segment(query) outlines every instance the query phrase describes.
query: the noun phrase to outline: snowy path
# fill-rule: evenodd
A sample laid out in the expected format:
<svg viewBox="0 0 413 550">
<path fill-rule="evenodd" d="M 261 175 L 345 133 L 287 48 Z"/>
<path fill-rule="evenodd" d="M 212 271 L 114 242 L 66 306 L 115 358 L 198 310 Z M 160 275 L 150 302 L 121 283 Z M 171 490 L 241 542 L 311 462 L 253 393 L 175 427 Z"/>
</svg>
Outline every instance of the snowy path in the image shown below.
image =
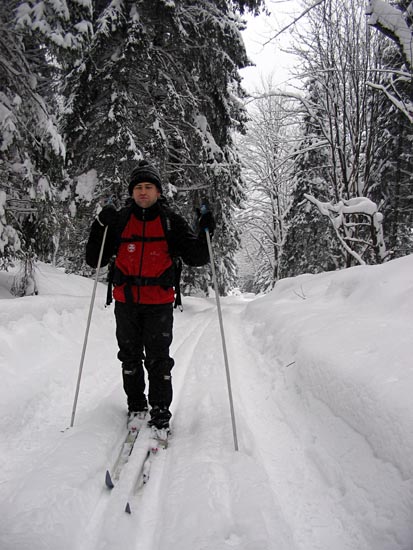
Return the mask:
<svg viewBox="0 0 413 550">
<path fill-rule="evenodd" d="M 352 402 L 348 400 L 348 414 L 335 411 L 334 398 L 342 406 L 351 382 L 338 379 L 330 402 L 332 379 L 322 375 L 327 354 L 304 352 L 291 323 L 288 347 L 282 339 L 283 325 L 268 332 L 269 305 L 235 296 L 222 301 L 240 450 L 234 452 L 226 379 L 215 303 L 213 299 L 186 298 L 184 313 L 175 313 L 173 435 L 169 448 L 154 459 L 149 483 L 134 500 L 131 517 L 123 511 L 136 468 L 144 451 L 139 440 L 118 484 L 111 493 L 104 486 L 104 471 L 112 464 L 122 439 L 125 419 L 124 399 L 116 353 L 113 312 L 102 307 L 105 289 L 101 286 L 93 319 L 75 426 L 67 431 L 71 410 L 92 282 L 76 278 L 76 296 L 49 296 L 1 301 L 0 356 L 3 384 L 0 390 L 0 427 L 2 438 L 0 453 L 0 550 L 173 550 L 411 550 L 412 479 L 405 474 L 409 463 L 385 460 L 352 420 Z M 281 319 L 287 319 L 291 303 L 279 301 Z M 374 405 L 359 398 L 359 409 Z M 394 440 L 404 442 L 394 426 Z M 320 302 L 313 311 L 322 317 Z M 296 318 L 309 323 L 302 311 Z"/>
<path fill-rule="evenodd" d="M 223 550 L 228 548 L 251 549 L 291 549 L 295 547 L 292 536 L 270 487 L 268 477 L 254 453 L 234 452 L 225 374 L 221 351 L 221 344 L 214 303 L 200 300 L 195 311 L 190 310 L 194 300 L 186 308 L 184 314 L 176 313 L 174 355 L 177 365 L 174 376 L 175 396 L 173 409 L 174 415 L 174 434 L 168 451 L 162 453 L 154 460 L 150 481 L 135 503 L 136 509 L 131 517 L 124 515 L 125 495 L 133 477 L 133 468 L 142 456 L 138 442 L 129 464 L 125 469 L 118 487 L 109 496 L 104 492 L 86 530 L 89 535 L 80 550 L 90 550 L 115 548 L 120 544 L 124 549 L 147 550 L 166 548 Z M 237 310 L 231 320 L 236 325 L 237 345 L 242 343 L 239 319 L 239 306 L 235 306 Z M 233 359 L 238 364 L 244 361 L 248 348 L 243 343 Z M 254 450 L 260 443 L 260 438 L 254 439 L 249 432 L 247 439 Z"/>
<path fill-rule="evenodd" d="M 282 511 L 284 522 L 288 526 L 294 542 L 286 543 L 286 548 L 311 550 L 321 548 L 333 548 L 337 550 L 351 550 L 368 548 L 361 534 L 354 525 L 354 521 L 339 504 L 340 498 L 321 475 L 308 453 L 308 438 L 318 437 L 313 430 L 306 435 L 304 414 L 299 404 L 290 402 L 296 395 L 296 391 L 288 376 L 293 365 L 283 366 L 276 358 L 267 356 L 259 352 L 259 345 L 252 334 L 254 326 L 236 324 L 236 318 L 233 311 L 229 317 L 232 330 L 228 331 L 231 355 L 239 361 L 240 369 L 235 380 L 238 390 L 237 399 L 245 413 L 240 413 L 240 429 L 246 436 L 243 442 L 243 448 L 253 459 L 270 493 L 277 498 L 278 509 Z M 274 519 L 274 514 L 269 508 L 268 517 L 270 521 Z M 275 544 L 268 544 L 267 548 L 280 548 Z"/>
</svg>

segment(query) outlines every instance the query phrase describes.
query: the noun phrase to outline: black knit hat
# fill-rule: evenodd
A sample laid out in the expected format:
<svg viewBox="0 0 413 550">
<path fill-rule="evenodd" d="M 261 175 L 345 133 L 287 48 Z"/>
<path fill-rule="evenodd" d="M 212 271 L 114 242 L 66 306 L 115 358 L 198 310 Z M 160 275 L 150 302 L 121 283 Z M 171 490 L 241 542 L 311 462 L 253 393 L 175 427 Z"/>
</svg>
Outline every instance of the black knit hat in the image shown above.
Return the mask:
<svg viewBox="0 0 413 550">
<path fill-rule="evenodd" d="M 159 173 L 155 167 L 145 160 L 141 160 L 138 165 L 132 172 L 130 177 L 128 189 L 130 195 L 132 195 L 134 186 L 139 183 L 146 182 L 153 183 L 158 189 L 162 194 L 162 187 L 161 178 Z"/>
</svg>

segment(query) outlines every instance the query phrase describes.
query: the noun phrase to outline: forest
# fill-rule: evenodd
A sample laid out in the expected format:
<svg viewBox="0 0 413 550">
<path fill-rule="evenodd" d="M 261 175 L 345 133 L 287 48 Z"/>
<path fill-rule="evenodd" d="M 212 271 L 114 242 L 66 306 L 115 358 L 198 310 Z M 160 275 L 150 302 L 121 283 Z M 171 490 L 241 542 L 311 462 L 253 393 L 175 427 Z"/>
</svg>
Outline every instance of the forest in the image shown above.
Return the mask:
<svg viewBox="0 0 413 550">
<path fill-rule="evenodd" d="M 336 270 L 356 265 L 380 263 L 413 253 L 413 162 L 411 144 L 413 136 L 412 31 L 413 3 L 406 1 L 302 0 L 299 17 L 291 21 L 292 50 L 298 62 L 294 68 L 294 88 L 279 88 L 268 82 L 253 98 L 243 89 L 240 71 L 250 64 L 242 36 L 248 17 L 280 9 L 277 2 L 256 0 L 0 0 L 0 271 L 22 265 L 12 289 L 16 297 L 38 292 L 33 284 L 36 261 L 48 262 L 68 272 L 88 276 L 92 273 L 85 263 L 84 250 L 93 217 L 108 200 L 118 208 L 126 204 L 129 173 L 142 158 L 150 159 L 161 172 L 166 200 L 190 222 L 201 203 L 208 202 L 218 223 L 213 240 L 219 289 L 223 296 L 234 288 L 257 293 L 270 291 L 278 280 L 301 274 Z M 184 292 L 208 290 L 210 274 L 207 268 L 187 268 L 184 273 Z"/>
</svg>

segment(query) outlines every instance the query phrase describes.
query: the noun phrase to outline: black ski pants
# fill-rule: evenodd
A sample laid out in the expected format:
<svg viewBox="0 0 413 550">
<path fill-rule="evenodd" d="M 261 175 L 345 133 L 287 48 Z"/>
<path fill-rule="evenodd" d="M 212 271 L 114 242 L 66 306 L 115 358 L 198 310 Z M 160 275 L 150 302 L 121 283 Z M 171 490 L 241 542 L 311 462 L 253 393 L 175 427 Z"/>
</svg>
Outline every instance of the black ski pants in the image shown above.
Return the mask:
<svg viewBox="0 0 413 550">
<path fill-rule="evenodd" d="M 151 407 L 158 406 L 162 408 L 168 408 L 172 401 L 172 386 L 171 371 L 175 361 L 169 356 L 169 349 L 172 342 L 173 320 L 173 304 L 149 304 L 124 303 L 115 301 L 116 335 L 119 348 L 118 359 L 122 362 L 123 386 L 127 397 L 129 410 L 143 410 L 147 403 L 145 392 L 145 375 L 143 367 L 143 362 L 147 371 L 149 386 L 148 399 Z"/>
</svg>

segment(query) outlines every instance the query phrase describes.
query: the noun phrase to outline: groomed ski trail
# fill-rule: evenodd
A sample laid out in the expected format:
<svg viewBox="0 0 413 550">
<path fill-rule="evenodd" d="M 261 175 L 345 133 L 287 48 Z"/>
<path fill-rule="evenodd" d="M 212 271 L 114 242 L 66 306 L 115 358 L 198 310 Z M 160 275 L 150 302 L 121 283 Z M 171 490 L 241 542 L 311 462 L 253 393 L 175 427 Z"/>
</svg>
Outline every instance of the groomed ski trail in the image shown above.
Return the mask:
<svg viewBox="0 0 413 550">
<path fill-rule="evenodd" d="M 173 433 L 168 450 L 161 452 L 153 462 L 150 481 L 137 497 L 131 517 L 124 513 L 125 499 L 140 457 L 139 445 L 124 470 L 117 492 L 110 493 L 104 486 L 105 469 L 111 465 L 123 436 L 125 418 L 120 373 L 116 366 L 113 313 L 98 305 L 95 311 L 76 421 L 74 429 L 59 433 L 67 425 L 73 394 L 66 389 L 74 387 L 74 366 L 78 362 L 84 327 L 79 325 L 76 310 L 58 312 L 45 310 L 41 318 L 25 320 L 39 335 L 39 341 L 46 340 L 51 325 L 61 341 L 62 357 L 47 357 L 47 347 L 33 350 L 34 366 L 39 372 L 39 384 L 34 388 L 26 388 L 22 379 L 23 404 L 26 392 L 33 391 L 28 409 L 19 417 L 20 406 L 12 408 L 10 419 L 2 419 L 5 427 L 11 422 L 15 429 L 5 429 L 10 452 L 4 455 L 3 477 L 5 481 L 1 510 L 4 529 L 0 537 L 3 550 L 51 550 L 56 547 L 66 550 L 161 550 L 167 548 L 183 550 L 341 550 L 371 550 L 351 515 L 340 503 L 341 494 L 320 473 L 315 455 L 302 428 L 307 421 L 287 367 L 262 351 L 262 343 L 258 343 L 257 330 L 266 330 L 249 323 L 245 314 L 246 302 L 238 298 L 223 300 L 223 316 L 232 381 L 240 451 L 234 452 L 227 388 L 216 307 L 213 299 L 192 298 L 185 301 L 185 312 L 176 312 L 172 354 L 176 363 L 174 370 Z M 49 381 L 50 361 L 56 361 L 56 374 Z M 357 434 L 349 433 L 348 438 L 357 442 Z M 82 317 L 86 318 L 87 307 L 85 299 Z M 93 360 L 100 368 L 90 369 Z M 323 426 L 318 426 L 321 440 Z M 327 422 L 333 416 L 327 411 Z"/>
<path fill-rule="evenodd" d="M 162 484 L 162 499 L 153 499 L 151 506 L 157 517 L 157 524 L 154 530 L 156 537 L 150 546 L 148 540 L 138 540 L 134 550 L 159 550 L 166 547 L 183 549 L 222 550 L 230 548 L 289 550 L 293 548 L 291 535 L 275 499 L 266 486 L 267 481 L 250 456 L 234 451 L 226 378 L 222 354 L 221 339 L 214 300 L 205 300 L 208 307 L 204 312 L 204 324 L 202 332 L 190 348 L 179 342 L 185 326 L 179 326 L 179 316 L 175 334 L 176 348 L 174 354 L 177 365 L 185 366 L 185 375 L 181 371 L 179 385 L 175 382 L 179 398 L 174 403 L 174 435 L 167 455 Z M 264 511 L 255 509 L 256 495 L 263 503 Z"/>
<path fill-rule="evenodd" d="M 338 550 L 360 550 L 370 548 L 347 511 L 340 507 L 339 498 L 321 476 L 306 451 L 306 443 L 277 400 L 288 401 L 289 388 L 281 364 L 268 364 L 268 358 L 258 352 L 253 332 L 244 315 L 245 306 L 238 300 L 227 299 L 224 303 L 223 314 L 240 448 L 239 453 L 234 452 L 227 387 L 220 335 L 214 302 L 209 301 L 214 312 L 208 312 L 206 324 L 193 349 L 178 345 L 182 330 L 175 331 L 178 347 L 175 356 L 178 365 L 185 365 L 186 372 L 179 385 L 179 400 L 175 403 L 174 425 L 176 434 L 168 454 L 162 482 L 162 498 L 153 497 L 150 516 L 140 524 L 156 519 L 153 542 L 137 539 L 135 550 L 160 550 L 166 547 L 183 549 L 226 550 L 231 547 L 241 550 L 315 550 L 331 548 Z M 275 368 L 279 371 L 279 387 L 274 387 L 265 373 Z"/>
<path fill-rule="evenodd" d="M 283 519 L 281 511 L 269 488 L 266 476 L 249 455 L 234 452 L 225 373 L 221 356 L 221 343 L 214 302 L 204 301 L 204 310 L 193 315 L 176 314 L 175 319 L 175 337 L 173 353 L 177 367 L 174 373 L 173 432 L 168 449 L 154 458 L 149 482 L 134 500 L 133 513 L 131 517 L 123 513 L 124 493 L 132 483 L 134 470 L 142 458 L 139 448 L 139 439 L 117 487 L 108 495 L 103 493 L 95 513 L 86 531 L 88 535 L 80 550 L 114 550 L 120 547 L 126 550 L 152 550 L 164 548 L 219 550 L 228 548 L 290 550 L 294 547 L 291 533 Z M 257 498 L 263 503 L 263 509 L 256 509 L 254 504 Z M 191 533 L 196 532 L 195 539 Z"/>
<path fill-rule="evenodd" d="M 240 450 L 251 458 L 265 483 L 266 490 L 274 496 L 283 519 L 288 528 L 292 538 L 287 548 L 302 550 L 313 550 L 334 548 L 334 550 L 366 550 L 370 548 L 361 531 L 354 523 L 354 518 L 340 503 L 342 497 L 321 475 L 316 463 L 308 451 L 308 440 L 314 437 L 315 419 L 306 417 L 307 411 L 302 406 L 297 389 L 289 378 L 291 365 L 282 365 L 276 357 L 270 357 L 259 351 L 262 347 L 257 338 L 257 330 L 266 330 L 264 326 L 260 329 L 254 324 L 249 325 L 248 320 L 239 301 L 228 300 L 224 312 L 227 328 L 228 352 L 235 364 L 232 370 L 236 397 L 238 422 L 241 442 Z M 265 548 L 277 550 L 279 546 L 271 540 Z M 311 431 L 305 432 L 308 421 L 311 425 Z M 320 432 L 320 440 L 326 435 Z"/>
</svg>

